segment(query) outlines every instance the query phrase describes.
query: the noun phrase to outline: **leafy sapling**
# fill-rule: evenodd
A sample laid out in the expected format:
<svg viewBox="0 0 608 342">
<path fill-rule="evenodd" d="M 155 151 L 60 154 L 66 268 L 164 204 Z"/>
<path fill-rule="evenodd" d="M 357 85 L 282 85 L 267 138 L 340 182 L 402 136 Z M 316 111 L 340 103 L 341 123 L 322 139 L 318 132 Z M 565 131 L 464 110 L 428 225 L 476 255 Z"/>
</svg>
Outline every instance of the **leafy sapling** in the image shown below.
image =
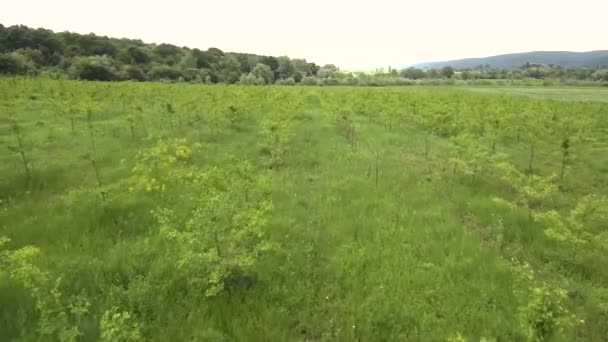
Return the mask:
<svg viewBox="0 0 608 342">
<path fill-rule="evenodd" d="M 375 182 L 376 188 L 379 184 L 379 172 L 380 154 L 377 148 L 375 148 L 373 144 L 367 139 L 363 138 L 368 148 L 374 159 L 373 159 L 375 174 Z M 371 165 L 370 168 L 371 170 Z M 369 170 L 368 173 L 369 175 Z"/>
<path fill-rule="evenodd" d="M 26 246 L 16 250 L 9 250 L 4 247 L 10 240 L 0 236 L 0 274 L 6 273 L 8 277 L 25 288 L 33 298 L 38 316 L 38 330 L 39 338 L 43 340 L 76 341 L 82 334 L 79 328 L 83 322 L 82 318 L 88 313 L 89 303 L 86 299 L 80 296 L 73 296 L 66 298 L 60 290 L 61 278 L 54 278 L 47 272 L 36 266 L 35 261 L 41 251 L 35 246 Z"/>
<path fill-rule="evenodd" d="M 11 123 L 11 130 L 15 139 L 17 144 L 16 148 L 10 147 L 8 148 L 18 153 L 21 161 L 22 165 L 26 178 L 26 182 L 28 186 L 31 184 L 32 176 L 31 164 L 29 159 L 26 153 L 23 134 L 22 135 L 22 130 L 17 118 L 16 111 L 16 107 L 15 103 L 4 102 L 0 104 L 0 110 L 7 112 L 7 115 Z M 15 161 L 15 167 L 17 166 Z"/>
<path fill-rule="evenodd" d="M 545 225 L 545 235 L 552 240 L 558 241 L 568 246 L 572 249 L 573 257 L 576 258 L 582 247 L 593 247 L 600 250 L 608 250 L 608 233 L 605 232 L 605 223 L 608 222 L 608 198 L 592 194 L 585 196 L 579 200 L 575 208 L 570 211 L 566 216 L 562 215 L 555 210 L 536 213 L 534 218 Z"/>
<path fill-rule="evenodd" d="M 548 177 L 544 177 L 537 175 L 526 174 L 520 171 L 510 163 L 504 162 L 500 162 L 496 167 L 501 174 L 501 178 L 516 192 L 516 198 L 509 200 L 496 198 L 495 200 L 508 204 L 515 207 L 519 207 L 525 209 L 530 220 L 532 220 L 534 212 L 542 206 L 545 200 L 549 199 L 553 195 L 557 189 L 554 180 L 554 176 Z"/>
<path fill-rule="evenodd" d="M 16 138 L 18 150 L 23 166 L 26 177 L 27 184 L 30 184 L 32 179 L 31 168 L 30 163 L 26 154 L 21 129 L 16 119 L 13 120 L 12 130 Z"/>
<path fill-rule="evenodd" d="M 561 162 L 560 174 L 559 179 L 561 184 L 563 182 L 570 152 L 570 139 L 568 138 L 564 138 L 561 145 L 561 151 L 562 155 Z"/>
</svg>

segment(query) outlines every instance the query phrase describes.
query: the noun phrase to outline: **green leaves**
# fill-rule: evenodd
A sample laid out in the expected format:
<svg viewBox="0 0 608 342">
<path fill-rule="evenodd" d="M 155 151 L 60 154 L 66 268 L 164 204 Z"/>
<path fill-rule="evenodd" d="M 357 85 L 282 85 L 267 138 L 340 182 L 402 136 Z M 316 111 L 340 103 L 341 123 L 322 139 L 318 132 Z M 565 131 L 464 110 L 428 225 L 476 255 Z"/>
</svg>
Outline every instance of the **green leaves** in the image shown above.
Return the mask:
<svg viewBox="0 0 608 342">
<path fill-rule="evenodd" d="M 532 297 L 528 304 L 520 309 L 523 321 L 529 327 L 528 337 L 535 341 L 544 341 L 558 333 L 562 332 L 565 325 L 571 324 L 570 320 L 572 317 L 569 313 L 564 304 L 567 299 L 566 290 L 543 285 L 539 287 L 535 287 L 532 291 Z"/>
<path fill-rule="evenodd" d="M 223 170 L 220 177 L 212 173 L 220 173 L 217 169 L 207 170 L 211 175 L 201 183 L 205 190 L 191 197 L 195 202 L 192 208 L 178 218 L 171 207 L 160 209 L 155 212 L 161 236 L 167 240 L 168 251 L 166 257 L 175 260 L 178 269 L 192 286 L 199 288 L 208 296 L 215 296 L 225 289 L 225 280 L 235 274 L 246 273 L 261 256 L 272 249 L 272 244 L 267 241 L 264 233 L 267 217 L 272 209 L 272 204 L 259 189 L 257 185 L 257 177 L 248 163 L 244 162 Z"/>
<path fill-rule="evenodd" d="M 39 315 L 38 331 L 41 336 L 55 338 L 61 341 L 76 341 L 81 334 L 79 327 L 81 318 L 88 313 L 89 303 L 85 298 L 76 295 L 65 300 L 59 289 L 61 278 L 57 278 L 53 281 L 48 273 L 37 267 L 34 263 L 34 259 L 40 252 L 38 248 L 31 246 L 26 246 L 14 251 L 0 250 L 0 270 L 8 273 L 10 278 L 17 282 L 27 289 L 35 301 L 35 305 Z M 0 248 L 8 242 L 7 238 L 1 237 L 0 242 Z"/>
<path fill-rule="evenodd" d="M 496 169 L 500 172 L 501 179 L 515 191 L 516 196 L 513 202 L 517 205 L 524 208 L 528 211 L 528 216 L 532 218 L 533 211 L 542 206 L 544 201 L 548 199 L 558 190 L 554 180 L 556 176 L 544 177 L 537 175 L 526 175 L 511 164 L 506 162 L 502 162 L 496 165 Z"/>
<path fill-rule="evenodd" d="M 537 278 L 534 272 L 528 263 L 514 260 L 511 265 L 516 281 L 514 291 L 520 303 L 518 310 L 519 320 L 530 341 L 545 341 L 561 333 L 567 328 L 571 328 L 584 322 L 570 312 L 567 306 L 568 297 L 567 292 L 563 289 Z"/>
<path fill-rule="evenodd" d="M 167 184 L 180 179 L 189 179 L 193 180 L 199 175 L 189 168 L 192 166 L 192 160 L 200 156 L 204 146 L 200 143 L 190 144 L 186 139 L 180 138 L 173 139 L 159 139 L 153 147 L 140 150 L 136 156 L 136 164 L 132 171 L 135 177 L 135 186 L 139 189 L 149 192 L 164 191 Z"/>
<path fill-rule="evenodd" d="M 269 163 L 270 169 L 278 169 L 283 163 L 283 158 L 287 148 L 287 144 L 293 133 L 292 124 L 288 115 L 281 112 L 273 112 L 266 116 L 266 117 L 262 123 L 261 132 L 265 144 L 269 150 L 270 158 Z"/>
<path fill-rule="evenodd" d="M 118 307 L 114 307 L 109 310 L 105 311 L 100 321 L 100 327 L 101 333 L 100 340 L 104 342 L 129 342 L 142 341 L 141 328 L 139 323 L 135 321 L 129 312 L 125 311 L 120 311 Z"/>
<path fill-rule="evenodd" d="M 606 222 L 608 222 L 608 199 L 602 196 L 592 195 L 585 196 L 579 200 L 575 208 L 571 210 L 567 216 L 563 216 L 554 210 L 539 213 L 535 213 L 534 218 L 540 222 L 546 227 L 545 234 L 550 238 L 566 244 L 570 244 L 576 252 L 578 246 L 585 245 L 594 244 L 596 248 L 604 249 L 608 249 L 608 245 L 606 245 L 602 235 Z"/>
</svg>

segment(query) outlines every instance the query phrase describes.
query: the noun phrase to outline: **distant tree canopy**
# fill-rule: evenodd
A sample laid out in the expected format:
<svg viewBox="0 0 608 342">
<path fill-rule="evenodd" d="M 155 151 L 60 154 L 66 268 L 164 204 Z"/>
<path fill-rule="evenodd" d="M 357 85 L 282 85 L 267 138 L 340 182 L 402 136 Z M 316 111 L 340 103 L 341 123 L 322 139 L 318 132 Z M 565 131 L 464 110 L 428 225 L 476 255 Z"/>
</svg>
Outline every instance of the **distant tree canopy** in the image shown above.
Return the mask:
<svg viewBox="0 0 608 342">
<path fill-rule="evenodd" d="M 449 66 L 446 66 L 441 69 L 441 75 L 446 78 L 451 78 L 454 74 L 454 70 L 453 68 Z"/>
<path fill-rule="evenodd" d="M 318 66 L 305 60 L 292 60 L 287 56 L 278 57 L 226 52 L 216 48 L 210 48 L 206 50 L 191 49 L 170 44 L 146 44 L 139 40 L 110 38 L 93 34 L 84 35 L 70 32 L 55 33 L 51 30 L 30 28 L 22 25 L 6 27 L 0 24 L 0 74 L 25 74 L 36 75 L 50 68 L 76 79 L 111 81 L 116 80 L 179 80 L 212 83 L 238 83 L 242 76 L 252 73 L 254 78 L 264 80 L 256 84 L 271 84 L 280 79 L 289 79 L 288 83 L 296 79 L 312 75 L 318 70 Z"/>
<path fill-rule="evenodd" d="M 545 82 L 560 80 L 598 84 L 608 84 L 608 69 L 588 67 L 565 68 L 560 66 L 525 63 L 519 68 L 501 69 L 483 65 L 472 68 L 454 68 L 447 66 L 440 69 L 411 67 L 399 70 L 389 67 L 386 73 L 383 68 L 373 73 L 356 73 L 344 72 L 332 64 L 321 66 L 302 59 L 295 59 L 285 56 L 267 56 L 223 51 L 212 47 L 205 50 L 182 47 L 170 44 L 146 44 L 140 40 L 111 38 L 92 34 L 80 34 L 69 32 L 56 33 L 42 28 L 35 29 L 20 25 L 7 27 L 0 24 L 0 75 L 35 75 L 44 74 L 48 76 L 88 80 L 113 81 L 125 80 L 146 81 L 163 80 L 208 83 L 236 83 L 262 85 L 272 84 L 337 85 L 353 85 L 376 86 L 465 82 L 486 82 L 490 80 L 519 80 Z"/>
</svg>

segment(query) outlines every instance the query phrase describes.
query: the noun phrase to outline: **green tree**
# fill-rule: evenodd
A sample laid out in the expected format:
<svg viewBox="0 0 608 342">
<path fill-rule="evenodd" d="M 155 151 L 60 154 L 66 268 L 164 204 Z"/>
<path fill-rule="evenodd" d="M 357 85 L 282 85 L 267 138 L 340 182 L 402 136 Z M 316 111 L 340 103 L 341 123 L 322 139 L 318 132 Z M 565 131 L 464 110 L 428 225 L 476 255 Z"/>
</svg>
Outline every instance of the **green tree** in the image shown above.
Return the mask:
<svg viewBox="0 0 608 342">
<path fill-rule="evenodd" d="M 608 69 L 599 69 L 590 76 L 593 79 L 599 81 L 608 82 Z"/>
<path fill-rule="evenodd" d="M 331 78 L 335 77 L 339 70 L 335 65 L 331 64 L 326 64 L 317 71 L 316 75 L 320 78 Z"/>
<path fill-rule="evenodd" d="M 149 70 L 148 75 L 148 79 L 156 80 L 167 79 L 172 80 L 176 80 L 183 76 L 182 75 L 181 71 L 177 68 L 162 64 L 159 64 L 154 66 Z"/>
<path fill-rule="evenodd" d="M 207 296 L 214 296 L 231 287 L 239 285 L 262 255 L 274 249 L 275 245 L 264 235 L 266 222 L 272 208 L 272 202 L 262 190 L 265 178 L 255 173 L 253 167 L 246 161 L 230 167 L 202 172 L 198 170 L 188 170 L 186 175 L 195 173 L 190 179 L 200 179 L 201 185 L 205 187 L 205 192 L 193 191 L 186 194 L 189 202 L 194 202 L 194 208 L 178 218 L 170 208 L 158 210 L 155 214 L 159 224 L 159 233 L 168 243 L 169 252 L 164 256 L 170 259 L 172 264 L 176 265 L 176 271 L 184 275 L 189 287 L 197 288 Z"/>
<path fill-rule="evenodd" d="M 107 310 L 103 315 L 100 321 L 100 327 L 101 333 L 100 340 L 104 342 L 134 342 L 143 340 L 141 333 L 141 325 L 135 321 L 129 312 L 125 311 L 119 311 L 118 307 L 113 307 L 111 310 Z"/>
<path fill-rule="evenodd" d="M 146 75 L 142 69 L 139 66 L 135 65 L 130 65 L 126 67 L 125 68 L 125 77 L 130 80 L 141 81 L 145 81 L 146 79 Z"/>
<path fill-rule="evenodd" d="M 446 78 L 451 78 L 454 74 L 454 69 L 450 66 L 446 66 L 441 69 L 441 75 Z"/>
<path fill-rule="evenodd" d="M 307 76 L 302 79 L 301 82 L 304 85 L 310 85 L 308 86 L 319 85 L 320 83 L 320 79 L 314 76 Z"/>
<path fill-rule="evenodd" d="M 512 201 L 508 200 L 496 198 L 495 200 L 509 205 L 515 207 L 520 207 L 526 210 L 529 218 L 532 219 L 534 214 L 542 207 L 544 201 L 550 198 L 557 190 L 554 180 L 554 176 L 548 178 L 533 174 L 525 174 L 509 163 L 505 162 L 501 162 L 496 165 L 496 169 L 501 173 L 502 180 L 509 184 L 516 193 L 516 197 Z"/>
<path fill-rule="evenodd" d="M 180 60 L 182 55 L 182 50 L 178 47 L 174 45 L 170 44 L 160 44 L 153 49 L 153 51 L 156 56 L 158 61 L 169 65 L 173 65 L 177 64 Z"/>
<path fill-rule="evenodd" d="M 111 81 L 120 79 L 119 69 L 118 71 L 114 60 L 106 56 L 91 56 L 89 57 L 78 57 L 73 63 L 69 71 L 74 78 L 88 80 Z"/>
<path fill-rule="evenodd" d="M 131 63 L 136 64 L 146 64 L 150 62 L 151 58 L 149 54 L 146 49 L 140 47 L 130 46 L 126 51 Z"/>
<path fill-rule="evenodd" d="M 260 78 L 265 82 L 262 84 L 272 84 L 274 80 L 273 73 L 270 67 L 264 64 L 260 63 L 258 63 L 253 69 L 251 72 L 256 78 Z"/>
<path fill-rule="evenodd" d="M 415 80 L 425 78 L 426 74 L 425 74 L 424 70 L 418 68 L 410 67 L 411 68 L 404 69 L 400 71 L 401 76 L 406 78 Z"/>
<path fill-rule="evenodd" d="M 260 59 L 260 63 L 262 63 L 269 66 L 274 73 L 275 71 L 275 80 L 276 78 L 276 71 L 279 66 L 279 62 L 277 58 L 272 56 L 262 56 Z"/>
<path fill-rule="evenodd" d="M 575 207 L 564 217 L 555 210 L 536 213 L 533 218 L 543 223 L 546 227 L 545 233 L 548 238 L 567 244 L 571 247 L 575 258 L 581 247 L 594 246 L 599 249 L 608 250 L 608 234 L 605 230 L 605 222 L 608 222 L 608 198 L 596 195 L 587 195 L 580 199 Z"/>
<path fill-rule="evenodd" d="M 0 74 L 25 74 L 35 69 L 32 63 L 28 61 L 26 57 L 17 53 L 13 52 L 9 53 L 0 54 Z"/>
<path fill-rule="evenodd" d="M 294 80 L 299 83 L 303 77 L 309 76 L 313 76 L 315 75 L 317 71 L 314 67 L 316 67 L 317 66 L 313 63 L 309 63 L 304 59 L 293 59 L 294 66 L 295 70 Z"/>
<path fill-rule="evenodd" d="M 179 63 L 179 67 L 183 69 L 193 68 L 197 68 L 198 61 L 196 57 L 191 53 L 188 53 L 182 57 Z"/>
<path fill-rule="evenodd" d="M 224 54 L 222 51 L 216 48 L 210 48 L 206 51 L 202 51 L 198 49 L 193 49 L 190 53 L 197 59 L 197 68 L 211 68 L 217 65 L 220 59 Z"/>
<path fill-rule="evenodd" d="M 246 74 L 242 74 L 239 81 L 240 84 L 249 85 L 260 85 L 265 84 L 264 78 L 258 77 L 252 73 L 248 73 Z"/>
<path fill-rule="evenodd" d="M 220 76 L 222 82 L 231 84 L 235 83 L 239 81 L 241 76 L 241 65 L 237 58 L 233 55 L 224 55 L 220 60 L 219 66 L 220 68 Z"/>
<path fill-rule="evenodd" d="M 294 64 L 289 57 L 285 56 L 282 56 L 278 58 L 278 64 L 279 64 L 276 70 L 277 75 L 277 79 L 284 79 L 295 76 L 294 75 L 296 70 Z"/>
</svg>

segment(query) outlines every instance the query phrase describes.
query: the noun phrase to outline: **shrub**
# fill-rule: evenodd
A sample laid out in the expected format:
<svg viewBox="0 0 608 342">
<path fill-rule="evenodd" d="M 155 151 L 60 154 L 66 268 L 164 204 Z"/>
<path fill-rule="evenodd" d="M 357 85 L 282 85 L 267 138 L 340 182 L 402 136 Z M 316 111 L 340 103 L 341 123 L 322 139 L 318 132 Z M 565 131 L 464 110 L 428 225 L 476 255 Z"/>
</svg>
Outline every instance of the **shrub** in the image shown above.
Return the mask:
<svg viewBox="0 0 608 342">
<path fill-rule="evenodd" d="M 120 72 L 116 66 L 116 62 L 111 58 L 106 56 L 92 56 L 88 57 L 77 57 L 74 61 L 69 69 L 69 73 L 73 78 L 87 80 L 111 81 L 120 79 Z"/>
<path fill-rule="evenodd" d="M 140 81 L 144 81 L 146 80 L 146 76 L 142 69 L 140 67 L 136 66 L 129 66 L 125 68 L 125 75 L 127 79 L 131 80 Z"/>
<path fill-rule="evenodd" d="M 102 317 L 100 322 L 101 334 L 101 341 L 126 342 L 138 341 L 142 340 L 140 324 L 134 321 L 129 312 L 120 311 L 115 307 L 110 310 L 106 311 Z"/>
<path fill-rule="evenodd" d="M 245 74 L 241 75 L 239 82 L 240 84 L 249 85 L 261 85 L 265 84 L 265 83 L 264 79 L 260 77 L 256 77 L 253 73 L 247 73 L 249 74 Z"/>
<path fill-rule="evenodd" d="M 35 72 L 35 67 L 33 63 L 24 56 L 17 53 L 6 53 L 4 54 L 0 54 L 0 74 L 26 74 Z"/>
<path fill-rule="evenodd" d="M 148 78 L 152 80 L 176 80 L 183 76 L 180 70 L 170 66 L 166 65 L 157 65 L 152 67 L 148 73 Z"/>
<path fill-rule="evenodd" d="M 320 85 L 320 79 L 314 76 L 306 76 L 308 77 L 304 77 L 301 82 L 304 85 L 310 85 L 308 86 Z"/>
<path fill-rule="evenodd" d="M 295 85 L 296 83 L 294 79 L 295 78 L 290 77 L 285 79 L 280 79 L 275 82 L 275 84 L 280 85 Z"/>
</svg>

